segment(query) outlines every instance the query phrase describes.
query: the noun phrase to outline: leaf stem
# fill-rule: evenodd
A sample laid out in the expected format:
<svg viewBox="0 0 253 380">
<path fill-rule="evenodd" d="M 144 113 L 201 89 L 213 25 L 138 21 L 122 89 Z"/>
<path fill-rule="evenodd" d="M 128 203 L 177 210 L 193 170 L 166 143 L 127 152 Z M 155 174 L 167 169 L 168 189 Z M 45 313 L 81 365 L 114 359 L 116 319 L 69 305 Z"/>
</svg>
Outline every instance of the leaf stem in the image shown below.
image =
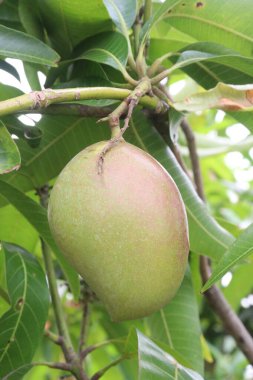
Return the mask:
<svg viewBox="0 0 253 380">
<path fill-rule="evenodd" d="M 91 99 L 116 99 L 121 100 L 127 98 L 132 92 L 131 90 L 118 88 L 104 87 L 91 87 L 87 88 L 55 89 L 57 90 L 48 89 L 41 91 L 37 91 L 26 94 L 0 102 L 0 116 L 16 113 L 29 109 L 30 111 L 48 107 L 49 105 L 57 103 L 68 102 Z M 140 104 L 151 109 L 155 109 L 159 107 L 159 100 L 148 96 L 143 96 L 140 100 Z"/>
</svg>

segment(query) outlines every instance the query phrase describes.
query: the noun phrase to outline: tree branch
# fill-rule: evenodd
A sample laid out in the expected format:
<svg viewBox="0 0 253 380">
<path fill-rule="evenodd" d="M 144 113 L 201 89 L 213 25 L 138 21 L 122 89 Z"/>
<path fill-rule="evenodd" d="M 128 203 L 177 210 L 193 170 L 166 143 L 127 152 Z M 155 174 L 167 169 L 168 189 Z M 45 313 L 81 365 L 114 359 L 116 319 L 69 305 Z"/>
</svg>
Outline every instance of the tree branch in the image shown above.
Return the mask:
<svg viewBox="0 0 253 380">
<path fill-rule="evenodd" d="M 20 113 L 20 112 L 28 109 L 31 111 L 46 108 L 50 105 L 56 103 L 68 102 L 91 99 L 113 99 L 122 100 L 128 97 L 132 92 L 131 90 L 111 87 L 90 87 L 88 88 L 56 89 L 57 90 L 48 89 L 41 91 L 36 91 L 3 101 L 0 102 L 0 116 L 16 113 Z M 158 110 L 161 105 L 159 99 L 148 96 L 143 96 L 140 100 L 140 104 L 149 108 Z"/>
<path fill-rule="evenodd" d="M 253 339 L 238 316 L 234 312 L 222 293 L 218 287 L 214 285 L 204 293 L 204 294 L 207 299 L 209 304 L 219 317 L 228 333 L 234 337 L 239 347 L 251 364 L 253 364 Z M 193 133 L 188 123 L 185 120 L 181 125 L 187 140 L 189 150 L 197 193 L 202 200 L 205 201 L 202 179 L 198 155 L 197 152 L 195 138 Z M 207 257 L 201 255 L 200 262 L 200 271 L 203 284 L 208 280 L 211 275 L 211 271 L 209 261 Z"/>
<path fill-rule="evenodd" d="M 200 198 L 205 202 L 205 198 L 203 184 L 200 165 L 198 156 L 197 151 L 196 143 L 194 133 L 193 133 L 191 128 L 186 120 L 181 121 L 181 127 L 183 131 L 186 138 L 190 156 L 192 167 L 194 181 L 196 188 L 196 190 Z"/>
<path fill-rule="evenodd" d="M 69 334 L 66 322 L 64 316 L 63 308 L 62 307 L 57 288 L 57 282 L 50 250 L 46 243 L 41 239 L 42 252 L 44 260 L 49 286 L 52 302 L 53 307 L 57 326 L 59 333 L 62 338 L 62 347 L 65 358 L 67 362 L 71 362 L 75 356 L 74 350 Z M 37 190 L 37 192 L 40 197 L 40 202 L 43 207 L 47 208 L 48 198 L 48 186 L 45 186 Z"/>
<path fill-rule="evenodd" d="M 89 301 L 85 295 L 82 301 L 82 317 L 80 333 L 79 341 L 79 345 L 78 350 L 80 358 L 83 359 L 82 356 L 82 351 L 84 347 L 86 340 L 88 323 L 89 319 Z"/>
</svg>

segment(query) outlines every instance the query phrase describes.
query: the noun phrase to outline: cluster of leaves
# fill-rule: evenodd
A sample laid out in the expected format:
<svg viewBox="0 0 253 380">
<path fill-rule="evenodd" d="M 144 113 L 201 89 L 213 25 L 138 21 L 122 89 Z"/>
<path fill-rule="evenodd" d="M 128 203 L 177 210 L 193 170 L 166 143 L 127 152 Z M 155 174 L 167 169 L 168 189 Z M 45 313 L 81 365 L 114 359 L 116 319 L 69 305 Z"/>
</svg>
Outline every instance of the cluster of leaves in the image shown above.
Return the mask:
<svg viewBox="0 0 253 380">
<path fill-rule="evenodd" d="M 248 295 L 252 286 L 250 281 L 253 265 L 249 255 L 253 252 L 253 225 L 241 232 L 240 227 L 252 218 L 252 182 L 247 181 L 247 188 L 240 188 L 236 175 L 226 164 L 226 158 L 236 150 L 250 166 L 252 162 L 251 137 L 233 145 L 226 132 L 236 123 L 241 123 L 248 132 L 253 131 L 253 124 L 251 115 L 253 71 L 251 12 L 253 5 L 250 0 L 245 0 L 243 6 L 237 1 L 204 0 L 200 2 L 192 1 L 168 0 L 161 4 L 155 3 L 152 16 L 141 26 L 139 10 L 142 2 L 118 0 L 63 0 L 4 1 L 0 5 L 0 68 L 20 80 L 18 72 L 5 58 L 20 58 L 23 62 L 26 76 L 32 90 L 41 90 L 38 71 L 46 76 L 45 86 L 53 89 L 79 87 L 127 87 L 140 79 L 131 67 L 140 49 L 149 41 L 147 64 L 157 80 L 163 79 L 155 69 L 163 65 L 164 77 L 170 76 L 170 85 L 182 80 L 185 88 L 175 99 L 166 117 L 170 120 L 170 129 L 166 132 L 173 142 L 177 139 L 186 164 L 190 168 L 186 143 L 179 129 L 180 120 L 185 116 L 195 132 L 202 168 L 208 207 L 199 199 L 191 182 L 179 165 L 159 130 L 139 108 L 135 110 L 126 139 L 149 153 L 158 160 L 173 177 L 182 195 L 188 215 L 191 253 L 190 267 L 175 299 L 162 310 L 144 320 L 115 324 L 111 323 L 103 307 L 97 302 L 93 303 L 88 344 L 120 337 L 121 343 L 113 343 L 100 352 L 95 351 L 86 365 L 89 374 L 98 371 L 120 354 L 133 358 L 121 363 L 109 372 L 108 379 L 137 379 L 136 364 L 138 359 L 139 379 L 201 379 L 204 374 L 204 360 L 211 362 L 213 357 L 218 359 L 218 365 L 211 365 L 211 376 L 223 378 L 222 357 L 218 350 L 211 347 L 212 356 L 201 333 L 201 323 L 207 339 L 212 345 L 222 345 L 225 333 L 210 334 L 210 326 L 217 329 L 217 321 L 206 317 L 208 309 L 199 294 L 201 287 L 198 268 L 199 255 L 204 254 L 213 260 L 214 270 L 205 290 L 239 263 L 230 285 L 223 290 L 236 312 L 240 310 L 240 299 Z M 103 125 L 96 125 L 96 118 L 84 118 L 77 114 L 55 114 L 55 108 L 49 106 L 34 127 L 27 127 L 19 119 L 14 105 L 1 119 L 0 132 L 0 238 L 3 242 L 0 259 L 0 314 L 0 378 L 18 380 L 28 371 L 36 350 L 36 359 L 59 360 L 62 354 L 44 338 L 40 342 L 46 320 L 55 328 L 48 301 L 49 296 L 42 265 L 40 236 L 54 252 L 59 284 L 68 283 L 63 299 L 73 342 L 77 345 L 81 313 L 75 311 L 76 304 L 70 297 L 79 298 L 79 278 L 66 262 L 51 236 L 45 210 L 40 206 L 35 190 L 54 179 L 72 157 L 86 146 L 109 137 L 109 130 Z M 117 99 L 77 100 L 64 106 L 71 111 L 73 106 L 113 107 Z M 22 95 L 21 91 L 11 86 L 0 84 L 0 100 L 4 101 Z M 48 367 L 35 367 L 24 378 L 42 377 L 48 373 Z M 218 122 L 215 107 L 226 111 L 222 121 Z M 4 102 L 0 108 L 4 111 L 9 103 Z M 14 141 L 10 134 L 16 135 L 18 139 Z M 231 206 L 231 195 L 236 199 Z M 238 379 L 243 375 L 241 368 Z"/>
</svg>

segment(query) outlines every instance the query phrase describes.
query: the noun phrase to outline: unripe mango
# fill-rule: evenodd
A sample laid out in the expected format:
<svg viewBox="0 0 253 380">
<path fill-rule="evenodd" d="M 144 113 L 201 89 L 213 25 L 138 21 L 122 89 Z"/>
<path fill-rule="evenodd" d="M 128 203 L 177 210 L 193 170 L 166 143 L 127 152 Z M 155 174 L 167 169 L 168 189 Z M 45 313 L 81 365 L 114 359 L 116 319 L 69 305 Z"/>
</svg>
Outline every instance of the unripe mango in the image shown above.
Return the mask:
<svg viewBox="0 0 253 380">
<path fill-rule="evenodd" d="M 186 269 L 189 246 L 186 213 L 180 194 L 172 178 L 156 160 L 140 149 L 124 141 L 120 142 L 106 153 L 101 174 L 98 173 L 98 156 L 108 142 L 103 141 L 86 148 L 74 157 L 61 172 L 51 193 L 49 205 L 49 223 L 55 240 L 68 260 L 105 305 L 113 321 L 136 319 L 146 316 L 162 308 L 173 298 L 181 283 Z"/>
</svg>

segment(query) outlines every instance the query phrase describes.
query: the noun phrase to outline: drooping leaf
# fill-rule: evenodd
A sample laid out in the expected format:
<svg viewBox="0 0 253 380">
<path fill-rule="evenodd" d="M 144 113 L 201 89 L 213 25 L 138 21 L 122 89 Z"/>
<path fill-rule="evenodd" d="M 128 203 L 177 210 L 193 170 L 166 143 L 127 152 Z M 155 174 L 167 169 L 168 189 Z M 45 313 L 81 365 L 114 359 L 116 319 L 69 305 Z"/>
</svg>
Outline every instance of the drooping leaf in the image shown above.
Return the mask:
<svg viewBox="0 0 253 380">
<path fill-rule="evenodd" d="M 8 173 L 14 170 L 18 170 L 20 166 L 21 160 L 20 154 L 18 148 L 4 124 L 0 121 L 0 174 Z"/>
<path fill-rule="evenodd" d="M 203 380 L 202 376 L 196 372 L 190 369 L 183 366 L 176 361 L 174 357 L 164 351 L 143 334 L 137 330 L 138 347 L 139 373 L 138 380 L 166 380 L 171 379 L 178 380 L 176 379 L 185 380 Z"/>
<path fill-rule="evenodd" d="M 58 61 L 60 58 L 58 54 L 51 48 L 39 40 L 29 35 L 19 31 L 0 25 L 0 55 L 3 57 L 12 58 L 16 58 L 20 59 L 24 61 L 42 64 L 52 66 L 56 66 Z"/>
<path fill-rule="evenodd" d="M 71 288 L 74 295 L 77 296 L 79 289 L 79 282 L 78 277 L 75 271 L 71 268 L 62 255 L 53 238 L 50 231 L 47 218 L 47 211 L 43 208 L 33 200 L 9 184 L 1 180 L 0 181 L 0 194 L 10 202 L 32 225 L 36 229 L 40 235 L 51 248 L 55 254 L 63 270 L 65 275 L 69 282 Z"/>
<path fill-rule="evenodd" d="M 201 349 L 201 332 L 198 314 L 198 307 L 192 284 L 190 271 L 187 271 L 183 282 L 178 292 L 173 300 L 161 310 L 145 319 L 150 330 L 152 338 L 165 343 L 172 349 L 181 354 L 194 370 L 203 375 L 203 359 Z"/>
<path fill-rule="evenodd" d="M 211 276 L 202 289 L 203 292 L 209 288 L 216 282 L 230 269 L 237 263 L 241 260 L 249 256 L 253 251 L 253 223 L 249 227 L 244 230 L 229 248 L 224 256 L 220 260 L 217 265 L 214 269 Z"/>
<path fill-rule="evenodd" d="M 223 229 L 212 217 L 204 204 L 196 194 L 192 184 L 181 168 L 163 140 L 152 127 L 147 119 L 140 113 L 136 112 L 131 127 L 128 132 L 128 138 L 129 142 L 133 143 L 149 153 L 161 163 L 170 174 L 176 183 L 180 191 L 185 204 L 188 218 L 191 250 L 196 253 L 204 254 L 216 260 L 220 258 L 234 240 L 233 236 Z"/>
<path fill-rule="evenodd" d="M 140 36 L 140 42 L 143 44 L 145 41 L 149 32 L 154 25 L 165 15 L 173 9 L 174 7 L 182 2 L 182 0 L 166 0 L 165 2 L 161 3 L 157 9 L 153 14 L 149 20 L 147 20 L 142 29 Z"/>
<path fill-rule="evenodd" d="M 253 84 L 245 85 L 228 85 L 223 83 L 219 83 L 216 87 L 212 89 L 207 91 L 194 94 L 187 98 L 183 101 L 174 103 L 175 108 L 179 111 L 186 111 L 191 112 L 202 111 L 207 109 L 216 108 L 222 109 L 226 111 L 239 111 L 253 111 Z"/>
<path fill-rule="evenodd" d="M 5 243 L 2 243 L 2 254 L 5 253 L 7 285 L 8 291 L 11 304 L 11 308 L 0 318 L 0 375 L 2 379 L 15 369 L 23 365 L 30 363 L 43 333 L 44 327 L 47 317 L 49 302 L 49 293 L 44 273 L 35 258 L 20 247 Z M 11 376 L 12 380 L 20 379 L 19 373 L 17 376 Z"/>
<path fill-rule="evenodd" d="M 82 47 L 79 47 L 80 54 L 79 54 L 77 59 L 85 59 L 104 64 L 108 65 L 120 71 L 124 71 L 128 55 L 128 51 L 127 42 L 123 35 L 119 33 L 115 32 L 107 32 L 95 36 L 87 40 L 83 45 L 85 50 L 82 53 Z"/>
</svg>

